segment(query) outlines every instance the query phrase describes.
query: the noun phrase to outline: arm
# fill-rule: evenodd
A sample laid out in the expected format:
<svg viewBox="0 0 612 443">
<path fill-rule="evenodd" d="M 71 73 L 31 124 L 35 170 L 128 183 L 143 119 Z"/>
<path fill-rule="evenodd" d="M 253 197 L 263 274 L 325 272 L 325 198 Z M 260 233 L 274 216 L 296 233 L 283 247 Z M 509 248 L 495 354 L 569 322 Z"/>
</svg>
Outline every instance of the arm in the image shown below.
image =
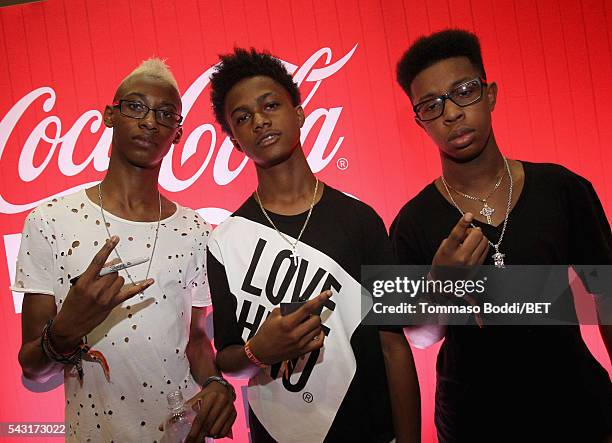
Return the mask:
<svg viewBox="0 0 612 443">
<path fill-rule="evenodd" d="M 41 337 L 43 329 L 46 323 L 56 315 L 56 309 L 55 300 L 53 296 L 41 294 L 31 294 L 29 293 L 24 296 L 22 308 L 22 344 L 18 355 L 18 359 L 21 366 L 24 377 L 41 383 L 46 381 L 51 377 L 64 369 L 64 365 L 49 360 L 42 350 L 41 345 Z"/>
<path fill-rule="evenodd" d="M 397 443 L 414 442 L 420 442 L 421 436 L 421 425 L 420 392 L 417 374 L 411 350 L 403 334 L 398 332 L 380 331 L 381 344 L 384 357 L 389 388 L 396 439 Z"/>
<path fill-rule="evenodd" d="M 612 362 L 612 299 L 610 295 L 595 295 L 595 300 L 600 333 L 608 354 L 610 362 Z M 610 283 L 606 282 L 605 286 L 608 287 Z"/>
<path fill-rule="evenodd" d="M 50 341 L 56 351 L 60 353 L 69 353 L 78 347 L 82 338 L 103 321 L 114 307 L 144 290 L 154 282 L 150 279 L 141 284 L 124 286 L 124 280 L 115 273 L 100 277 L 98 275 L 109 255 L 119 241 L 115 236 L 112 240 L 107 242 L 96 255 L 87 269 L 81 276 L 76 284 L 71 287 L 65 299 L 61 310 L 57 313 L 54 296 L 50 295 L 25 293 L 22 315 L 22 345 L 18 357 L 25 377 L 38 381 L 46 381 L 51 376 L 63 369 L 64 365 L 50 360 L 41 348 L 41 338 L 44 326 L 49 320 L 54 319 L 48 332 Z"/>
<path fill-rule="evenodd" d="M 265 365 L 277 363 L 310 352 L 323 346 L 324 336 L 321 329 L 319 315 L 313 315 L 327 300 L 331 296 L 331 292 L 327 291 L 306 303 L 296 311 L 286 316 L 281 316 L 278 307 L 272 311 L 249 341 L 250 348 L 254 356 Z M 238 378 L 253 378 L 261 369 L 248 358 L 244 348 L 245 344 L 242 338 L 242 329 L 238 324 L 236 317 L 237 298 L 232 294 L 229 285 L 226 270 L 220 259 L 222 255 L 214 236 L 208 242 L 207 262 L 208 278 L 214 310 L 215 345 L 217 349 L 217 366 L 224 372 Z M 312 340 L 317 336 L 319 340 Z"/>
<path fill-rule="evenodd" d="M 236 378 L 250 379 L 256 376 L 260 369 L 259 367 L 249 360 L 245 352 L 243 345 L 232 345 L 225 348 L 217 354 L 217 364 L 222 371 Z"/>
<path fill-rule="evenodd" d="M 199 403 L 198 414 L 193 423 L 187 442 L 203 441 L 205 436 L 227 436 L 230 432 L 237 415 L 233 404 L 234 398 L 232 391 L 220 383 L 212 381 L 202 391 L 187 401 L 187 404 L 193 406 Z M 192 312 L 189 341 L 186 350 L 187 357 L 189 361 L 192 375 L 198 384 L 203 385 L 210 376 L 219 376 L 219 372 L 215 364 L 215 359 L 213 349 L 205 330 L 206 307 L 192 307 Z"/>
<path fill-rule="evenodd" d="M 440 244 L 433 258 L 431 274 L 435 276 L 436 270 L 458 266 L 471 268 L 473 273 L 483 263 L 487 256 L 489 248 L 487 240 L 480 229 L 472 229 L 470 224 L 473 218 L 472 214 L 466 213 L 457 223 L 446 238 Z M 391 226 L 391 238 L 395 256 L 399 264 L 408 265 L 426 262 L 418 247 L 418 234 L 408 218 L 401 212 Z M 447 328 L 446 319 L 431 316 L 430 318 L 424 318 L 417 324 L 403 328 L 411 344 L 417 348 L 422 349 L 429 347 L 444 338 Z M 437 295 L 442 302 L 448 295 Z M 434 278 L 442 278 L 438 276 Z"/>
<path fill-rule="evenodd" d="M 206 381 L 208 377 L 220 374 L 215 364 L 215 359 L 213 349 L 205 330 L 205 321 L 207 309 L 204 307 L 192 307 L 190 331 L 189 341 L 186 348 L 186 354 L 190 364 L 190 370 L 196 382 L 201 385 Z"/>
<path fill-rule="evenodd" d="M 575 265 L 602 265 L 606 269 L 600 269 L 599 277 L 589 278 L 589 272 L 583 282 L 588 292 L 594 295 L 599 323 L 599 329 L 609 356 L 612 360 L 612 307 L 609 280 L 609 267 L 612 263 L 612 234 L 608 220 L 600 200 L 592 184 L 587 180 L 568 171 L 565 178 L 565 190 L 564 194 L 569 220 L 570 263 L 574 266 L 577 273 L 581 275 Z"/>
<path fill-rule="evenodd" d="M 404 332 L 411 345 L 418 349 L 425 349 L 443 339 L 446 333 L 447 327 L 446 325 L 438 324 L 423 324 L 425 325 L 413 326 L 408 326 L 404 328 Z"/>
<path fill-rule="evenodd" d="M 249 379 L 257 375 L 259 368 L 248 359 L 244 350 L 244 342 L 242 338 L 242 332 L 238 326 L 236 317 L 237 301 L 230 289 L 228 279 L 224 265 L 215 255 L 212 250 L 216 251 L 217 256 L 222 257 L 216 241 L 213 237 L 208 243 L 207 258 L 208 281 L 214 310 L 213 318 L 216 350 L 217 348 L 216 363 L 221 371 L 235 378 Z"/>
<path fill-rule="evenodd" d="M 606 348 L 607 350 L 609 359 L 612 361 L 612 325 L 599 325 L 599 329 Z"/>
<path fill-rule="evenodd" d="M 324 342 L 325 336 L 321 329 L 320 315 L 316 314 L 331 295 L 331 291 L 325 291 L 307 302 L 294 312 L 282 317 L 278 308 L 272 311 L 249 342 L 251 350 L 258 360 L 265 365 L 270 365 L 294 358 L 321 348 Z M 253 377 L 260 370 L 247 356 L 243 345 L 231 345 L 219 352 L 217 359 L 219 366 L 222 370 L 248 377 Z"/>
<path fill-rule="evenodd" d="M 414 227 L 410 217 L 405 213 L 405 209 L 402 209 L 393 222 L 390 228 L 390 237 L 394 256 L 398 265 L 408 265 L 429 264 L 429 261 L 424 257 L 418 242 L 419 235 Z M 424 349 L 440 341 L 446 335 L 446 325 L 433 323 L 429 324 L 406 326 L 404 332 L 410 344 L 419 349 Z"/>
</svg>

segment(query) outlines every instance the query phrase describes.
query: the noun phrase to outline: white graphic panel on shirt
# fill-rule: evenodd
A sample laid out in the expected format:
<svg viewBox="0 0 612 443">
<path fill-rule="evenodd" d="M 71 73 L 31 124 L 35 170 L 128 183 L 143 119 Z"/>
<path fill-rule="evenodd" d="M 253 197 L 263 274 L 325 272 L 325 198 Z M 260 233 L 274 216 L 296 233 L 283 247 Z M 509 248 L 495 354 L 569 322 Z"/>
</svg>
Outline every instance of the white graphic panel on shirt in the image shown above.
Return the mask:
<svg viewBox="0 0 612 443">
<path fill-rule="evenodd" d="M 269 313 L 282 302 L 305 301 L 328 289 L 332 290 L 333 296 L 322 309 L 321 317 L 326 338 L 323 349 L 305 355 L 292 361 L 289 372 L 285 374 L 285 366 L 279 363 L 261 372 L 249 382 L 248 395 L 251 408 L 271 436 L 280 441 L 323 441 L 331 425 L 355 373 L 356 363 L 350 343 L 351 336 L 361 321 L 362 286 L 337 263 L 319 250 L 300 242 L 296 248 L 301 257 L 297 266 L 293 262 L 288 245 L 274 229 L 238 216 L 233 216 L 213 231 L 209 245 L 210 252 L 225 268 L 231 295 L 236 297 L 236 319 L 245 341 L 254 335 Z"/>
</svg>

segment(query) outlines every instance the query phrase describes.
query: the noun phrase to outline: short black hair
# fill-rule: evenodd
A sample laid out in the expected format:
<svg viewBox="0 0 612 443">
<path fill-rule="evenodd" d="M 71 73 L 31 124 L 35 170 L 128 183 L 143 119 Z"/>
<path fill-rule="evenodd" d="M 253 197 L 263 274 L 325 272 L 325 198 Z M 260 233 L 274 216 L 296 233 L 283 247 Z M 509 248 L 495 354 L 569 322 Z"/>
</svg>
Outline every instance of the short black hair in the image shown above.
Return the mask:
<svg viewBox="0 0 612 443">
<path fill-rule="evenodd" d="M 225 117 L 224 110 L 226 96 L 233 86 L 244 79 L 259 76 L 266 76 L 271 78 L 288 91 L 294 107 L 301 104 L 301 96 L 297 85 L 281 61 L 267 52 L 253 49 L 234 48 L 234 52 L 230 54 L 220 55 L 220 62 L 211 76 L 211 100 L 216 120 L 227 134 L 231 134 L 231 129 Z"/>
<path fill-rule="evenodd" d="M 486 81 L 486 74 L 483 62 L 479 38 L 474 34 L 465 30 L 453 29 L 447 29 L 427 36 L 423 36 L 416 40 L 403 55 L 397 65 L 396 75 L 398 83 L 411 99 L 410 87 L 413 81 L 419 73 L 438 62 L 453 57 L 466 57 L 479 72 L 482 77 Z"/>
</svg>

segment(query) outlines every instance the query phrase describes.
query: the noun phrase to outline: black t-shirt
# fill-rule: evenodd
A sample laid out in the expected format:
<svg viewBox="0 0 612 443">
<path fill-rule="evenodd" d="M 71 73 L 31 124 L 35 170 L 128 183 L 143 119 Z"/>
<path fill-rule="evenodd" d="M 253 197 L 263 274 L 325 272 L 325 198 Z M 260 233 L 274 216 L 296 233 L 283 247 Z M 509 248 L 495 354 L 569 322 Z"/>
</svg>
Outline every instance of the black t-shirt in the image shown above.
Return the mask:
<svg viewBox="0 0 612 443">
<path fill-rule="evenodd" d="M 449 327 L 437 361 L 436 422 L 440 441 L 514 441 L 515 437 L 530 442 L 534 436 L 544 436 L 542 441 L 598 441 L 605 430 L 611 430 L 612 390 L 608 375 L 592 356 L 582 339 L 578 326 L 536 327 L 486 326 L 482 328 L 475 326 Z M 585 179 L 558 165 L 523 162 L 525 174 L 524 188 L 510 215 L 501 248 L 507 265 L 591 265 L 612 264 L 612 239 L 608 222 L 592 185 Z M 430 264 L 442 240 L 447 237 L 461 215 L 440 193 L 432 182 L 401 209 L 391 228 L 391 238 L 398 261 L 402 264 Z M 502 228 L 475 221 L 489 240 L 497 243 Z M 491 256 L 495 251 L 491 248 L 485 264 L 493 264 Z M 551 440 L 555 434 L 563 440 Z"/>
<path fill-rule="evenodd" d="M 253 442 L 271 441 L 270 435 L 281 441 L 372 442 L 389 442 L 394 436 L 387 380 L 378 329 L 359 325 L 361 318 L 360 266 L 367 264 L 390 264 L 394 260 L 391 246 L 382 220 L 369 206 L 327 186 L 319 202 L 315 205 L 307 226 L 297 246 L 301 258 L 297 267 L 290 256 L 291 247 L 267 221 L 255 199 L 251 197 L 227 220 L 214 230 L 209 241 L 208 262 L 208 275 L 214 310 L 214 341 L 218 352 L 231 345 L 242 345 L 253 336 L 271 309 L 283 302 L 308 300 L 326 289 L 332 289 L 334 295 L 321 313 L 323 324 L 328 327 L 323 353 L 311 353 L 299 360 L 293 374 L 287 379 L 277 365 L 262 371 L 249 382 L 250 428 Z M 305 222 L 307 213 L 293 216 L 285 216 L 269 213 L 276 227 L 294 241 Z"/>
</svg>

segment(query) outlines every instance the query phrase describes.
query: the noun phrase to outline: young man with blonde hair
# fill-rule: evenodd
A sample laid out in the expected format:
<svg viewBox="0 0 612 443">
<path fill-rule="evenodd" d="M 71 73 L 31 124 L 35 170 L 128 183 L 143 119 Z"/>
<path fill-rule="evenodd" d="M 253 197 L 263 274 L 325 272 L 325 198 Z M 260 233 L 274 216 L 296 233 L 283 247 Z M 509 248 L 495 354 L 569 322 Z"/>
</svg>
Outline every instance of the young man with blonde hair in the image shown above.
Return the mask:
<svg viewBox="0 0 612 443">
<path fill-rule="evenodd" d="M 162 436 L 159 427 L 168 413 L 166 397 L 171 391 L 182 390 L 184 398 L 199 402 L 200 412 L 191 430 L 190 441 L 202 441 L 205 435 L 227 436 L 236 415 L 231 390 L 215 369 L 212 350 L 204 329 L 206 306 L 210 304 L 205 263 L 206 242 L 212 228 L 198 214 L 167 199 L 157 189 L 161 162 L 173 143 L 178 143 L 182 134 L 181 99 L 176 81 L 162 59 L 151 59 L 144 62 L 120 83 L 112 103 L 104 109 L 104 124 L 113 129 L 112 150 L 108 171 L 102 182 L 91 188 L 44 203 L 29 214 L 26 219 L 13 290 L 25 293 L 22 315 L 23 341 L 19 356 L 24 376 L 40 382 L 59 372 L 64 372 L 66 403 L 67 441 L 159 441 Z M 146 259 L 146 263 L 100 276 L 104 264 L 132 261 L 140 257 Z"/>
</svg>

